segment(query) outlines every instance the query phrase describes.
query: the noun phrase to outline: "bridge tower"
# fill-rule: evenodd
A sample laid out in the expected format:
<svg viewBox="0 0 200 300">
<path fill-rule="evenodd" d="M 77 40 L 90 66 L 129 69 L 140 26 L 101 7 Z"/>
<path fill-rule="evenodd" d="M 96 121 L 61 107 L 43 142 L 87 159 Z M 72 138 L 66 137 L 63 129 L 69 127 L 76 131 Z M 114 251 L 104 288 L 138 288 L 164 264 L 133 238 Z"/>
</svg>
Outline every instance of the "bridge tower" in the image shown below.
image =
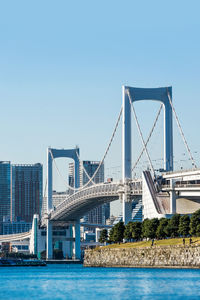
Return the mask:
<svg viewBox="0 0 200 300">
<path fill-rule="evenodd" d="M 172 87 L 150 88 L 138 88 L 126 86 L 122 86 L 122 105 L 123 109 L 122 130 L 122 179 L 125 184 L 132 176 L 131 171 L 132 165 L 131 148 L 132 150 L 131 131 L 131 103 L 129 102 L 134 102 L 144 100 L 151 100 L 160 101 L 164 106 L 164 171 L 173 171 L 173 137 L 172 110 L 168 96 L 168 92 L 172 98 Z M 125 193 L 123 196 L 123 220 L 126 225 L 131 219 L 132 209 L 132 204 L 127 197 Z M 131 99 L 129 99 L 129 94 L 130 96 Z"/>
<path fill-rule="evenodd" d="M 74 184 L 75 188 L 79 188 L 80 183 L 79 176 L 79 158 L 78 160 L 79 152 L 79 148 L 71 149 L 59 149 L 47 148 L 47 213 L 49 214 L 51 211 L 53 207 L 52 206 L 52 194 L 53 184 L 52 163 L 53 159 L 63 157 L 67 158 L 71 158 L 74 160 L 75 164 L 75 171 Z M 47 246 L 46 257 L 47 259 L 51 259 L 53 254 L 52 243 L 52 223 L 48 218 L 47 223 Z M 81 255 L 80 248 L 80 220 L 76 220 L 75 225 L 75 255 L 77 259 L 80 259 Z M 72 232 L 72 230 L 69 231 Z"/>
</svg>

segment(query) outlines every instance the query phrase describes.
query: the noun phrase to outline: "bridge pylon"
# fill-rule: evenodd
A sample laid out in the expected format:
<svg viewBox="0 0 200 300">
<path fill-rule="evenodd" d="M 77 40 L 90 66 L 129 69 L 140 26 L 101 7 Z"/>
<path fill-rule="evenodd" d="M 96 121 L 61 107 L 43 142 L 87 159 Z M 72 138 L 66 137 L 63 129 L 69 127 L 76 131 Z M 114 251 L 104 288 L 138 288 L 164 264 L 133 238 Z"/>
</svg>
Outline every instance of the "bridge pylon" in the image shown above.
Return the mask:
<svg viewBox="0 0 200 300">
<path fill-rule="evenodd" d="M 52 163 L 53 159 L 63 157 L 67 158 L 71 158 L 74 160 L 75 168 L 74 186 L 75 188 L 79 188 L 80 183 L 79 176 L 79 148 L 71 149 L 54 149 L 49 147 L 48 149 L 47 147 L 47 215 L 51 212 L 53 208 L 52 203 L 52 198 L 53 182 Z M 47 238 L 46 249 L 47 247 L 46 255 L 46 259 L 52 259 L 53 255 L 52 236 L 52 229 L 53 223 L 48 218 L 47 223 Z M 77 232 L 75 239 L 75 249 L 77 243 L 80 247 L 80 241 L 77 241 L 77 239 L 80 239 L 80 234 L 78 234 L 78 228 L 74 231 Z M 80 231 L 80 220 L 77 220 L 77 225 L 75 225 L 75 227 L 79 226 L 79 233 Z M 78 257 L 79 259 L 80 254 L 76 250 Z"/>
<path fill-rule="evenodd" d="M 132 178 L 132 160 L 131 153 L 132 149 L 131 130 L 131 106 L 133 102 L 144 100 L 152 100 L 159 101 L 163 104 L 165 109 L 164 112 L 164 171 L 173 171 L 173 126 L 172 122 L 173 118 L 171 105 L 169 100 L 168 93 L 169 93 L 172 99 L 172 87 L 150 88 L 138 88 L 126 86 L 122 86 L 122 106 L 123 110 L 122 127 L 122 180 L 125 185 L 126 181 Z M 131 220 L 132 208 L 132 204 L 129 200 L 125 193 L 123 196 L 123 220 L 126 225 Z M 128 98 L 130 94 L 131 99 Z"/>
</svg>

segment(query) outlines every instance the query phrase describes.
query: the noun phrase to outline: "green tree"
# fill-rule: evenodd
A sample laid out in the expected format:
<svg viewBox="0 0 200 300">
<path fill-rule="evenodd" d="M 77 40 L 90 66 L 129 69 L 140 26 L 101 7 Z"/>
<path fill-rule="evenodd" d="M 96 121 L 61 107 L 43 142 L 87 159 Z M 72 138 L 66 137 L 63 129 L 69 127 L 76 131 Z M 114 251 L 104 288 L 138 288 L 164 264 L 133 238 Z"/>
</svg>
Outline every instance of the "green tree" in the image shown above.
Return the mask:
<svg viewBox="0 0 200 300">
<path fill-rule="evenodd" d="M 108 243 L 110 243 L 114 242 L 114 227 L 112 227 L 109 232 L 109 238 Z"/>
<path fill-rule="evenodd" d="M 147 238 L 148 237 L 148 233 L 149 221 L 151 220 L 147 219 L 144 219 L 142 223 L 142 236 L 143 238 Z"/>
<path fill-rule="evenodd" d="M 190 226 L 190 217 L 188 215 L 184 215 L 180 217 L 179 225 L 179 229 L 178 231 L 180 235 L 185 237 L 189 235 L 189 231 L 190 229 L 189 224 Z"/>
<path fill-rule="evenodd" d="M 156 231 L 156 236 L 158 239 L 162 239 L 167 237 L 167 235 L 166 230 L 165 230 L 168 224 L 168 219 L 164 218 L 162 218 L 159 220 L 159 224 Z"/>
<path fill-rule="evenodd" d="M 130 222 L 125 226 L 124 237 L 126 239 L 129 241 L 132 239 L 137 240 L 141 239 L 142 235 L 142 223 L 137 221 L 135 222 Z"/>
<path fill-rule="evenodd" d="M 196 228 L 196 236 L 198 236 L 199 238 L 200 234 L 200 224 L 198 224 Z"/>
<path fill-rule="evenodd" d="M 119 242 L 119 243 L 123 241 L 125 228 L 124 223 L 121 221 L 115 225 L 114 228 L 113 239 L 114 237 L 114 242 Z"/>
<path fill-rule="evenodd" d="M 200 209 L 198 210 L 192 214 L 192 216 L 190 222 L 190 233 L 192 236 L 196 236 L 197 234 L 197 227 L 200 223 Z"/>
<path fill-rule="evenodd" d="M 103 229 L 100 233 L 99 242 L 102 243 L 106 242 L 108 238 L 108 234 L 107 229 Z"/>
<path fill-rule="evenodd" d="M 180 215 L 178 214 L 174 214 L 169 221 L 167 226 L 166 228 L 166 232 L 168 237 L 178 237 L 179 235 L 179 227 Z"/>
<path fill-rule="evenodd" d="M 164 232 L 166 233 L 166 237 L 171 237 L 171 232 L 172 232 L 170 224 L 170 219 L 167 219 L 167 222 L 165 227 L 164 228 Z"/>
<path fill-rule="evenodd" d="M 125 239 L 129 241 L 132 239 L 132 234 L 131 230 L 132 222 L 129 222 L 126 226 L 125 224 L 124 237 Z"/>
<path fill-rule="evenodd" d="M 152 239 L 156 237 L 156 234 L 157 228 L 159 224 L 159 220 L 156 218 L 152 218 L 154 219 L 145 219 L 143 222 L 142 227 L 142 231 L 143 237 L 149 238 Z"/>
<path fill-rule="evenodd" d="M 142 223 L 137 221 L 136 222 L 132 222 L 131 227 L 132 238 L 136 240 L 137 240 L 141 239 L 142 235 Z"/>
</svg>

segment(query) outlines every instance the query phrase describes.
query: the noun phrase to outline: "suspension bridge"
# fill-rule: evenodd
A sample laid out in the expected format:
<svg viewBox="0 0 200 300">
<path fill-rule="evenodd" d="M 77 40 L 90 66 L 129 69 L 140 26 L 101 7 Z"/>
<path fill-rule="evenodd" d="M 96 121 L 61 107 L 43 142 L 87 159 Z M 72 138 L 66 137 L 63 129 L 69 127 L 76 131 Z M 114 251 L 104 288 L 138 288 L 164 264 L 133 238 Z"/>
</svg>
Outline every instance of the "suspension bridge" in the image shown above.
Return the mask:
<svg viewBox="0 0 200 300">
<path fill-rule="evenodd" d="M 65 253 L 71 258 L 73 250 L 74 245 L 74 253 L 76 258 L 80 259 L 81 255 L 80 248 L 80 219 L 92 209 L 102 204 L 120 199 L 122 203 L 123 220 L 126 225 L 132 219 L 132 202 L 138 196 L 142 197 L 143 209 L 143 218 L 164 217 L 168 217 L 177 212 L 177 205 L 179 199 L 190 199 L 189 203 L 184 203 L 183 208 L 186 214 L 191 207 L 200 208 L 200 171 L 197 167 L 187 142 L 179 120 L 172 102 L 172 87 L 150 88 L 139 88 L 123 86 L 122 91 L 122 106 L 115 126 L 109 142 L 102 159 L 92 177 L 90 177 L 84 167 L 82 168 L 88 179 L 86 185 L 80 186 L 80 157 L 78 148 L 70 149 L 61 149 L 47 148 L 47 183 L 46 190 L 47 208 L 45 213 L 40 217 L 34 216 L 31 234 L 31 248 L 32 253 L 37 253 L 46 248 L 46 258 L 51 260 L 53 252 L 53 242 L 59 238 L 54 236 L 54 227 L 62 226 L 66 226 L 66 234 L 64 238 L 66 244 Z M 95 177 L 98 173 L 107 156 L 115 136 L 121 117 L 122 119 L 122 177 L 119 181 L 95 184 Z M 65 196 L 57 206 L 53 208 L 52 201 L 53 178 L 52 175 L 52 165 L 56 158 L 61 157 L 71 158 L 74 162 L 74 186 L 67 186 L 71 193 Z M 164 156 L 161 176 L 156 176 L 152 161 L 148 149 L 148 145 L 153 133 L 160 115 L 164 107 Z M 134 103 L 141 100 L 150 101 L 159 101 L 161 104 L 154 122 L 147 139 L 145 141 L 134 107 Z M 173 171 L 174 167 L 173 156 L 173 114 L 175 119 L 190 160 L 192 164 L 192 170 Z M 136 125 L 142 144 L 142 151 L 133 165 L 132 163 L 132 140 L 131 130 L 132 114 L 135 120 Z M 142 175 L 140 179 L 133 179 L 132 174 L 137 166 L 145 152 L 148 162 L 148 170 L 143 170 Z M 7 240 L 10 238 L 1 236 L 0 241 Z M 54 164 L 60 176 L 62 176 L 56 164 Z M 27 238 L 26 234 L 22 234 L 21 238 Z M 10 239 L 19 238 L 11 236 Z M 44 228 L 46 228 L 46 234 L 44 234 Z M 63 239 L 60 235 L 59 240 Z"/>
</svg>

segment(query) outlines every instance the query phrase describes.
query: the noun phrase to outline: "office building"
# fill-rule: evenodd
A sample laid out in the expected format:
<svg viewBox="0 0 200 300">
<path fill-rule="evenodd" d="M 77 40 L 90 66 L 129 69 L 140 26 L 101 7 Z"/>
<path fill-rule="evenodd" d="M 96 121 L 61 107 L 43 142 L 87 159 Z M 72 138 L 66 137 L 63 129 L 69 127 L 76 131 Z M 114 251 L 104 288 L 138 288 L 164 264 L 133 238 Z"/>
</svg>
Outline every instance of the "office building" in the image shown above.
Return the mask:
<svg viewBox="0 0 200 300">
<path fill-rule="evenodd" d="M 80 164 L 80 186 L 84 186 L 89 180 L 88 177 L 84 171 L 84 169 L 85 169 L 90 178 L 91 177 L 92 177 L 96 171 L 99 166 L 100 162 L 96 161 L 81 161 Z M 95 176 L 93 180 L 96 184 L 104 182 L 104 165 L 103 163 Z"/>
<path fill-rule="evenodd" d="M 10 234 L 14 234 L 26 232 L 30 231 L 32 227 L 32 222 L 29 223 L 21 221 L 22 222 L 16 222 L 6 221 L 4 223 L 3 221 L 2 232 L 3 235 Z"/>
<path fill-rule="evenodd" d="M 3 220 L 8 220 L 10 219 L 11 203 L 11 163 L 8 161 L 0 161 L 0 234 L 2 234 L 2 224 Z"/>
<path fill-rule="evenodd" d="M 107 203 L 105 204 L 97 207 L 93 209 L 85 216 L 84 217 L 84 222 L 88 223 L 97 224 L 105 224 L 106 219 L 109 218 L 110 214 L 110 205 L 111 204 Z M 96 161 L 81 161 L 80 164 L 80 175 L 79 173 L 80 181 L 80 187 L 85 185 L 89 180 L 89 179 L 84 170 L 85 169 L 90 178 L 91 177 L 92 177 L 96 171 L 99 166 L 100 162 Z M 96 184 L 104 182 L 104 164 L 102 164 L 93 180 Z M 74 184 L 74 163 L 70 163 L 69 166 L 69 185 L 73 186 Z M 88 186 L 92 185 L 92 183 L 89 183 Z"/>
<path fill-rule="evenodd" d="M 57 207 L 60 203 L 64 201 L 69 194 L 68 192 L 62 192 L 52 191 L 52 204 L 53 208 Z M 46 213 L 47 211 L 47 197 L 45 197 L 47 196 L 43 197 L 42 210 L 42 214 Z"/>
<path fill-rule="evenodd" d="M 12 213 L 11 217 L 12 221 L 23 221 L 28 223 L 32 222 L 33 216 L 35 214 L 41 214 L 42 202 L 42 186 L 43 188 L 42 179 L 43 181 L 42 169 L 43 169 L 41 164 L 37 163 L 38 164 L 26 165 L 12 165 L 12 208 L 11 213 Z"/>
</svg>

